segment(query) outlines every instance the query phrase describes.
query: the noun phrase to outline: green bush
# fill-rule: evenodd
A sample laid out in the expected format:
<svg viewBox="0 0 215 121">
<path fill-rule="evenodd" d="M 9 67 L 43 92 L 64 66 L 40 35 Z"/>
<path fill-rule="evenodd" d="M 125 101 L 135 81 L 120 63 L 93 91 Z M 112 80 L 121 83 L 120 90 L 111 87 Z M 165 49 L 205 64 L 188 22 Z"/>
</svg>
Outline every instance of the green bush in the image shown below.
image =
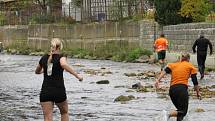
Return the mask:
<svg viewBox="0 0 215 121">
<path fill-rule="evenodd" d="M 46 14 L 42 15 L 35 15 L 31 16 L 29 23 L 32 24 L 40 24 L 53 23 L 55 22 L 55 20 L 54 16 L 48 15 L 44 15 Z"/>
<path fill-rule="evenodd" d="M 74 49 L 66 51 L 67 54 L 74 57 L 81 58 L 86 58 L 84 57 L 90 55 L 90 52 L 88 50 L 80 48 L 75 48 L 77 49 Z"/>
<path fill-rule="evenodd" d="M 130 62 L 134 61 L 134 60 L 139 58 L 140 56 L 145 55 L 149 56 L 152 55 L 152 52 L 148 50 L 140 48 L 135 48 L 137 49 L 132 50 L 129 52 L 127 58 L 126 56 L 126 61 Z"/>
<path fill-rule="evenodd" d="M 127 52 L 125 51 L 119 51 L 119 52 L 112 56 L 111 60 L 119 62 L 124 61 L 125 61 L 127 54 Z"/>
</svg>

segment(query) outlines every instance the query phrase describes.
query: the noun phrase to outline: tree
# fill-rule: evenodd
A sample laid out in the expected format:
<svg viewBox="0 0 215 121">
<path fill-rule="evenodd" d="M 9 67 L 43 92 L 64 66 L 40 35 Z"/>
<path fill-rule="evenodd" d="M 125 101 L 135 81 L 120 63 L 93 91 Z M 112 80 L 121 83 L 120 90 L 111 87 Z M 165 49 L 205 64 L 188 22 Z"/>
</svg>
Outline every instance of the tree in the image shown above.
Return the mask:
<svg viewBox="0 0 215 121">
<path fill-rule="evenodd" d="M 192 22 L 198 22 L 205 21 L 205 17 L 208 15 L 209 11 L 209 10 L 211 6 L 208 1 L 209 0 L 182 0 L 182 6 L 179 13 L 180 13 L 180 15 L 184 17 L 192 20 Z"/>
<path fill-rule="evenodd" d="M 43 14 L 47 14 L 49 15 L 51 14 L 51 10 L 54 8 L 51 8 L 57 5 L 60 5 L 58 4 L 62 2 L 60 1 L 59 3 L 59 0 L 21 0 L 17 2 L 14 3 L 16 4 L 13 4 L 13 8 L 18 9 L 16 10 L 21 10 L 29 7 L 30 6 L 39 6 L 41 9 Z"/>
<path fill-rule="evenodd" d="M 181 6 L 181 0 L 154 0 L 155 10 L 156 8 L 155 15 L 155 20 L 161 25 L 172 25 L 176 24 L 181 23 L 183 19 L 178 12 L 180 10 Z"/>
</svg>

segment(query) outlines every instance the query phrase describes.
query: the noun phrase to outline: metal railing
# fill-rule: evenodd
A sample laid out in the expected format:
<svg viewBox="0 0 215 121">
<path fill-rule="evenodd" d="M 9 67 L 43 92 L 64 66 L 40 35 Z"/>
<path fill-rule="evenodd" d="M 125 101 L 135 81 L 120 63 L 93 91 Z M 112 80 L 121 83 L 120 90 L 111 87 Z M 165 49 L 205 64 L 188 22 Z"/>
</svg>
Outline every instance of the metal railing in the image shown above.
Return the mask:
<svg viewBox="0 0 215 121">
<path fill-rule="evenodd" d="M 52 5 L 52 10 L 51 14 L 44 14 L 44 9 L 37 5 L 30 6 L 23 9 L 19 9 L 15 8 L 11 9 L 11 7 L 3 4 L 0 4 L 0 25 L 17 25 L 21 24 L 24 25 L 34 23 L 39 23 L 37 24 L 44 23 L 71 23 L 79 21 L 80 22 L 84 22 L 105 21 L 119 21 L 117 20 L 128 18 L 132 16 L 139 15 L 143 17 L 144 12 L 151 7 L 149 5 L 147 1 L 148 0 L 82 0 L 81 4 L 77 5 L 73 0 L 68 4 L 63 4 L 60 6 L 55 5 L 57 6 Z"/>
</svg>

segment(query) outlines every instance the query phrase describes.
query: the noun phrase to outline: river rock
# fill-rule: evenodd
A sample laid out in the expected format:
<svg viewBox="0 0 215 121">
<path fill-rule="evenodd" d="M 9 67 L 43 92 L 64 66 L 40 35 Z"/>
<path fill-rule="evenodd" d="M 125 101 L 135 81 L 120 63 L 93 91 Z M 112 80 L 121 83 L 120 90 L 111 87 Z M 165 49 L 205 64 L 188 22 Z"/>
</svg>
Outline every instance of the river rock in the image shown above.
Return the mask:
<svg viewBox="0 0 215 121">
<path fill-rule="evenodd" d="M 85 66 L 79 63 L 75 63 L 73 66 L 81 67 L 85 67 Z"/>
<path fill-rule="evenodd" d="M 146 55 L 142 55 L 144 56 L 140 56 L 137 60 L 136 58 L 135 62 L 140 63 L 148 63 L 149 61 L 149 57 Z"/>
<path fill-rule="evenodd" d="M 93 69 L 87 69 L 83 71 L 86 73 L 92 75 L 97 75 L 98 73 L 98 71 Z"/>
<path fill-rule="evenodd" d="M 138 89 L 143 87 L 140 82 L 137 83 L 132 85 L 132 89 Z"/>
<path fill-rule="evenodd" d="M 124 85 L 120 86 L 114 86 L 114 88 L 125 88 L 127 86 L 122 86 Z"/>
<path fill-rule="evenodd" d="M 148 77 L 156 77 L 156 73 L 152 71 L 148 71 L 144 73 L 146 74 L 145 75 Z"/>
<path fill-rule="evenodd" d="M 109 84 L 109 80 L 100 80 L 102 81 L 97 81 L 96 84 Z"/>
<path fill-rule="evenodd" d="M 124 75 L 130 77 L 137 76 L 137 74 L 135 73 L 124 73 Z"/>
<path fill-rule="evenodd" d="M 101 72 L 101 76 L 103 76 L 107 74 L 112 74 L 112 72 L 108 71 L 103 71 L 105 72 Z"/>
<path fill-rule="evenodd" d="M 200 87 L 200 93 L 202 98 L 211 98 L 215 96 L 215 90 L 212 89 L 212 86 L 207 86 L 205 87 Z M 196 92 L 194 90 L 192 86 L 190 89 L 189 87 L 189 93 L 194 99 L 198 98 L 196 96 Z"/>
<path fill-rule="evenodd" d="M 194 111 L 197 112 L 205 112 L 205 110 L 201 108 L 198 108 Z"/>
<path fill-rule="evenodd" d="M 118 97 L 113 101 L 116 102 L 124 102 L 129 101 L 133 99 L 135 99 L 135 97 L 133 95 L 125 96 L 122 95 Z"/>
</svg>

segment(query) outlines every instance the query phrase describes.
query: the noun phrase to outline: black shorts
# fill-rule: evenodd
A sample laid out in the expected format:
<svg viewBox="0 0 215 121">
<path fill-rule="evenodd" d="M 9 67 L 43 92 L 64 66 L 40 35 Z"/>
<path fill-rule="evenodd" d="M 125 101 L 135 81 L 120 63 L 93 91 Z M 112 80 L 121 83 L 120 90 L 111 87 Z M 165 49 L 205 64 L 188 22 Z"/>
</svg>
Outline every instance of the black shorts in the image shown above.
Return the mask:
<svg viewBox="0 0 215 121">
<path fill-rule="evenodd" d="M 158 60 L 163 59 L 165 59 L 166 55 L 166 50 L 162 50 L 158 52 L 157 51 Z"/>
<path fill-rule="evenodd" d="M 60 103 L 66 100 L 67 98 L 65 89 L 63 88 L 47 87 L 45 88 L 43 88 L 40 93 L 40 102 L 45 102 L 49 101 L 57 103 Z"/>
<path fill-rule="evenodd" d="M 187 85 L 181 84 L 178 84 L 171 86 L 169 92 L 169 94 L 173 103 L 177 109 L 178 114 L 177 117 L 177 121 L 182 121 L 183 118 L 187 113 L 189 100 L 188 89 Z"/>
</svg>

